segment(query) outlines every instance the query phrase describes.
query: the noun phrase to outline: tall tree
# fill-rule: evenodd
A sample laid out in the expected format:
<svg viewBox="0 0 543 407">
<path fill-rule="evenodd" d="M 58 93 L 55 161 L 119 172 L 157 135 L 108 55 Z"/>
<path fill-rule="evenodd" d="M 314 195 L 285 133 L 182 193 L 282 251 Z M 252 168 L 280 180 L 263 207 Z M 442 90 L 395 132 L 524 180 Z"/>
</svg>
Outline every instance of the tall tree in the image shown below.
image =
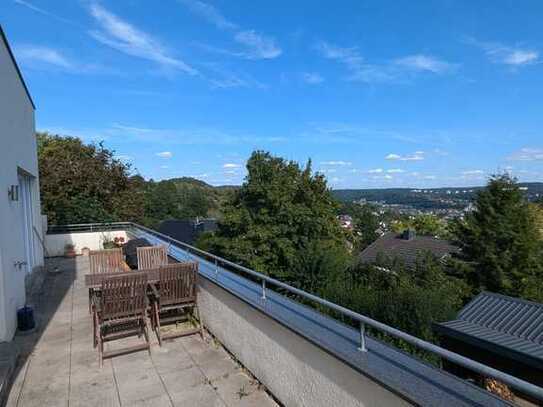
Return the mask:
<svg viewBox="0 0 543 407">
<path fill-rule="evenodd" d="M 493 176 L 490 180 L 486 188 L 479 193 L 475 201 L 475 210 L 465 216 L 465 220 L 454 223 L 453 230 L 456 240 L 461 248 L 461 258 L 471 264 L 473 268 L 471 280 L 477 290 L 488 290 L 515 296 L 523 295 L 533 298 L 531 284 L 542 284 L 542 242 L 534 212 L 520 190 L 515 179 L 506 174 Z"/>
<path fill-rule="evenodd" d="M 302 169 L 298 163 L 273 156 L 266 152 L 255 151 L 247 162 L 248 175 L 243 185 L 233 196 L 224 209 L 224 216 L 215 235 L 202 239 L 200 244 L 218 254 L 257 270 L 282 279 L 298 286 L 304 286 L 305 276 L 301 270 L 310 270 L 312 281 L 321 277 L 326 265 L 335 263 L 324 258 L 315 262 L 308 260 L 312 253 L 332 247 L 336 250 L 346 250 L 344 236 L 336 217 L 337 204 L 327 186 L 324 176 L 320 174 L 312 174 L 311 161 Z"/>
<path fill-rule="evenodd" d="M 39 171 L 40 175 L 40 190 L 43 210 L 48 216 L 49 222 L 59 224 L 85 222 L 98 222 L 118 220 L 121 214 L 126 217 L 122 220 L 136 220 L 138 212 L 131 213 L 127 208 L 137 208 L 142 205 L 137 201 L 138 195 L 132 193 L 135 182 L 131 182 L 129 177 L 130 166 L 114 158 L 113 151 L 106 149 L 101 143 L 94 145 L 86 145 L 80 139 L 73 137 L 63 137 L 46 133 L 37 133 Z"/>
</svg>

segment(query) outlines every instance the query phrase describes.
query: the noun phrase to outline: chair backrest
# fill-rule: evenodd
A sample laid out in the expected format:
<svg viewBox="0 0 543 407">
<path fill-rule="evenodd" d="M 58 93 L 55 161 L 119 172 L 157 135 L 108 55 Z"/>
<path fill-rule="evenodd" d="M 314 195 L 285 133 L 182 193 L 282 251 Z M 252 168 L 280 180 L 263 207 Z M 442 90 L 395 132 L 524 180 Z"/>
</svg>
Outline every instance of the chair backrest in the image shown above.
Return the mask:
<svg viewBox="0 0 543 407">
<path fill-rule="evenodd" d="M 92 274 L 97 273 L 104 273 L 116 271 L 122 269 L 122 264 L 124 261 L 124 257 L 121 248 L 115 248 L 113 249 L 109 249 L 94 251 L 90 251 L 89 253 L 90 271 Z"/>
<path fill-rule="evenodd" d="M 137 253 L 138 269 L 140 270 L 157 268 L 160 266 L 168 264 L 167 251 L 165 246 L 153 246 L 149 247 L 137 247 Z"/>
<path fill-rule="evenodd" d="M 147 302 L 146 290 L 147 286 L 147 276 L 145 273 L 129 272 L 106 278 L 102 282 L 101 295 L 100 299 L 101 303 L 100 310 L 100 315 L 103 320 L 114 319 L 121 319 L 145 313 Z"/>
<path fill-rule="evenodd" d="M 159 268 L 159 284 L 160 306 L 165 305 L 183 303 L 196 302 L 196 280 L 198 269 L 198 263 L 194 262 L 184 262 L 164 265 Z"/>
</svg>

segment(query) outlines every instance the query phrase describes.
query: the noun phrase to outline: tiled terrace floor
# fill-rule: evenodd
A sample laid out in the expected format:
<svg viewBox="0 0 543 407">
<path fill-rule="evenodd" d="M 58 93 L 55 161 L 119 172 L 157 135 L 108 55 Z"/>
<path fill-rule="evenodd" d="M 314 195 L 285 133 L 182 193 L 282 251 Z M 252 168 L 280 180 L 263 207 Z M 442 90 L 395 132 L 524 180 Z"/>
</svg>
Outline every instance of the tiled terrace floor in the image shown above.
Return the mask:
<svg viewBox="0 0 543 407">
<path fill-rule="evenodd" d="M 33 301 L 41 329 L 33 334 L 15 337 L 21 348 L 21 358 L 7 404 L 9 407 L 82 406 L 254 406 L 263 407 L 277 405 L 255 381 L 251 379 L 223 348 L 208 337 L 204 340 L 195 335 L 166 342 L 160 348 L 153 334 L 149 335 L 153 343 L 150 356 L 146 350 L 105 360 L 103 368 L 99 368 L 97 351 L 92 347 L 92 327 L 88 309 L 88 298 L 83 276 L 88 270 L 88 259 L 80 256 L 76 260 L 62 259 L 50 259 L 48 269 L 58 268 L 59 274 L 48 273 L 40 295 Z"/>
</svg>

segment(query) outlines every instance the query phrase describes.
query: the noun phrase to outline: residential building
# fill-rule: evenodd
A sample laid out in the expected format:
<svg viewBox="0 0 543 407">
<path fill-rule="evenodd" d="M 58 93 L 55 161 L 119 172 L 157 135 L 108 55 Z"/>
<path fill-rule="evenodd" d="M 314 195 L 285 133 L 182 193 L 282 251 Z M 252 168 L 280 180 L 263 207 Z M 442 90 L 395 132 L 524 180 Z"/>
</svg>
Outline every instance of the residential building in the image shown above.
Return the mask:
<svg viewBox="0 0 543 407">
<path fill-rule="evenodd" d="M 458 252 L 458 248 L 447 241 L 430 236 L 417 236 L 413 230 L 407 230 L 402 233 L 388 232 L 383 235 L 361 252 L 359 257 L 362 263 L 376 263 L 381 255 L 391 259 L 398 258 L 404 262 L 407 268 L 413 268 L 416 264 L 417 258 L 424 253 L 431 253 L 436 259 L 440 260 L 444 259 L 454 253 Z"/>
<path fill-rule="evenodd" d="M 0 342 L 12 340 L 16 329 L 16 310 L 25 305 L 25 282 L 36 267 L 43 266 L 42 234 L 37 153 L 34 117 L 35 107 L 2 28 L 0 26 Z"/>
<path fill-rule="evenodd" d="M 201 234 L 205 232 L 214 232 L 217 228 L 217 219 L 197 218 L 196 219 L 182 220 L 167 220 L 162 222 L 158 227 L 158 231 L 177 240 L 188 244 L 193 245 Z"/>
<path fill-rule="evenodd" d="M 446 348 L 487 365 L 521 378 L 543 388 L 543 304 L 533 302 L 489 292 L 482 292 L 471 301 L 459 312 L 456 319 L 434 325 L 434 329 L 441 337 L 440 343 Z M 481 381 L 481 375 L 450 362 L 446 362 L 444 366 L 447 370 L 463 378 L 468 378 Z"/>
</svg>

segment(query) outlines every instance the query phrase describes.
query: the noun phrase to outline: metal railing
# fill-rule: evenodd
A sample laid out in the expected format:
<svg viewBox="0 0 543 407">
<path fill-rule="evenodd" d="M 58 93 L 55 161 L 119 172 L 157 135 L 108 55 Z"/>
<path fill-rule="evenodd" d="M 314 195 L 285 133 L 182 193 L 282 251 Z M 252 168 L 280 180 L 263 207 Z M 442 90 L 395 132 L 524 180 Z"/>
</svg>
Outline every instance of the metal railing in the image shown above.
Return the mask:
<svg viewBox="0 0 543 407">
<path fill-rule="evenodd" d="M 134 228 L 143 231 L 197 256 L 211 260 L 215 265 L 215 273 L 219 272 L 218 264 L 221 264 L 251 276 L 256 279 L 261 281 L 261 298 L 266 301 L 266 291 L 271 286 L 279 287 L 289 292 L 321 305 L 359 322 L 360 343 L 358 349 L 362 352 L 372 351 L 367 347 L 366 336 L 366 325 L 377 330 L 404 341 L 420 349 L 434 354 L 444 359 L 485 376 L 494 378 L 536 399 L 543 401 L 543 388 L 453 352 L 382 323 L 363 315 L 292 286 L 258 272 L 197 248 L 156 231 L 132 222 L 116 222 L 104 224 L 86 224 L 51 226 L 55 233 L 61 233 L 56 230 L 62 230 L 66 233 L 86 231 L 93 231 L 122 230 Z"/>
</svg>

